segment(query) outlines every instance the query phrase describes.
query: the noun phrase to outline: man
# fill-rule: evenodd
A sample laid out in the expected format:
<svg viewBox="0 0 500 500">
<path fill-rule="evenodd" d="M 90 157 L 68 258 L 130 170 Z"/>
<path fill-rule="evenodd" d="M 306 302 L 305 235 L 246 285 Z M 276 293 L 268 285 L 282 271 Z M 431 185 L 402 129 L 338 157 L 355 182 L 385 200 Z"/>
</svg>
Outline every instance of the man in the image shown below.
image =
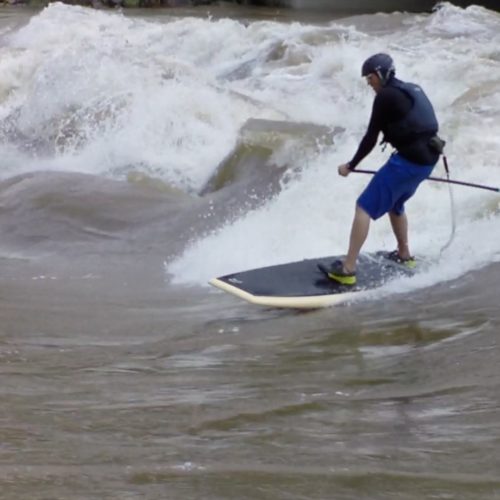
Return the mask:
<svg viewBox="0 0 500 500">
<path fill-rule="evenodd" d="M 398 80 L 395 76 L 395 69 L 392 58 L 386 54 L 380 53 L 372 56 L 365 61 L 362 67 L 362 75 L 376 93 L 368 129 L 351 161 L 338 167 L 339 175 L 347 177 L 363 159 L 370 153 L 376 144 L 380 132 L 383 132 L 383 141 L 392 145 L 396 150 L 385 165 L 379 170 L 357 200 L 354 219 L 351 231 L 348 253 L 344 261 L 335 261 L 327 273 L 330 278 L 344 285 L 354 285 L 356 281 L 356 264 L 358 256 L 368 234 L 371 219 L 375 220 L 388 212 L 397 243 L 397 250 L 388 254 L 388 258 L 409 267 L 415 267 L 415 260 L 411 255 L 408 243 L 408 225 L 404 204 L 415 192 L 419 184 L 429 176 L 438 160 L 444 144 L 437 136 L 438 124 L 432 105 L 420 86 Z"/>
</svg>

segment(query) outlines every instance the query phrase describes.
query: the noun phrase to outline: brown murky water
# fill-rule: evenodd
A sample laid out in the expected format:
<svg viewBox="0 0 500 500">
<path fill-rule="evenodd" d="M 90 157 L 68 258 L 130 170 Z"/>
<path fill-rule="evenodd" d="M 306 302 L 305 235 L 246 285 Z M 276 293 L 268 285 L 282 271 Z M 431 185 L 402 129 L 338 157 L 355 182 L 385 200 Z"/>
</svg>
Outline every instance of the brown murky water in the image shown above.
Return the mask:
<svg viewBox="0 0 500 500">
<path fill-rule="evenodd" d="M 389 498 L 499 498 L 500 492 L 498 329 L 500 322 L 497 300 L 483 290 L 494 289 L 499 272 L 498 265 L 469 277 L 467 285 L 453 290 L 445 286 L 386 303 L 372 303 L 301 314 L 257 309 L 210 291 L 164 287 L 154 262 L 137 269 L 132 262 L 88 262 L 88 267 L 3 260 L 1 276 L 0 339 L 1 407 L 0 485 L 2 499 L 37 498 L 205 498 L 285 499 L 298 498 L 384 499 Z"/>
</svg>

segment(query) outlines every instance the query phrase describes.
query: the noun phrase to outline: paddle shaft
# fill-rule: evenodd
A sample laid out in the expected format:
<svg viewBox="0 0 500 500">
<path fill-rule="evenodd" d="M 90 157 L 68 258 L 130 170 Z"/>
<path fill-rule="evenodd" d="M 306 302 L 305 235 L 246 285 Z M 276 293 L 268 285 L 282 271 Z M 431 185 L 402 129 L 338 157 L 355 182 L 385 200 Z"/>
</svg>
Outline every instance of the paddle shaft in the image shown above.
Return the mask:
<svg viewBox="0 0 500 500">
<path fill-rule="evenodd" d="M 464 186 L 487 190 L 495 192 L 500 192 L 500 188 L 489 186 L 472 183 L 461 181 L 452 180 L 433 177 L 428 177 L 427 180 L 433 181 Z M 376 171 L 359 169 L 356 169 L 351 172 L 357 173 L 372 174 L 370 175 L 376 174 Z"/>
</svg>

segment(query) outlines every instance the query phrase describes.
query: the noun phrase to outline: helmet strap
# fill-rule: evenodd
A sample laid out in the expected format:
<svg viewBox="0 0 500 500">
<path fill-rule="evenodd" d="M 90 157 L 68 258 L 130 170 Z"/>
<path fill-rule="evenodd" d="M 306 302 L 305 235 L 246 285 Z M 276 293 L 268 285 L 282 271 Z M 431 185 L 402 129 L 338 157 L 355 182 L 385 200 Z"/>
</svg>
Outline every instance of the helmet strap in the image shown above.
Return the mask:
<svg viewBox="0 0 500 500">
<path fill-rule="evenodd" d="M 376 74 L 380 80 L 383 87 L 387 82 L 387 78 L 384 78 L 381 71 L 377 69 Z"/>
</svg>

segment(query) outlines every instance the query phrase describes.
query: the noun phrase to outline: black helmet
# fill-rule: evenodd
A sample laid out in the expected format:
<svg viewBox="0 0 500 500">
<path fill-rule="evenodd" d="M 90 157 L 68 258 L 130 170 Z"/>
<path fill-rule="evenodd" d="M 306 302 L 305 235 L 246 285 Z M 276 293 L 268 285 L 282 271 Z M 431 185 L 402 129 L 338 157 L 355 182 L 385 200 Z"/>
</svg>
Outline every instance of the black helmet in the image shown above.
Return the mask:
<svg viewBox="0 0 500 500">
<path fill-rule="evenodd" d="M 382 53 L 378 53 L 368 58 L 363 64 L 361 73 L 362 73 L 363 78 L 373 73 L 377 75 L 380 79 L 384 86 L 390 78 L 395 75 L 395 68 L 393 60 L 388 54 Z"/>
</svg>

